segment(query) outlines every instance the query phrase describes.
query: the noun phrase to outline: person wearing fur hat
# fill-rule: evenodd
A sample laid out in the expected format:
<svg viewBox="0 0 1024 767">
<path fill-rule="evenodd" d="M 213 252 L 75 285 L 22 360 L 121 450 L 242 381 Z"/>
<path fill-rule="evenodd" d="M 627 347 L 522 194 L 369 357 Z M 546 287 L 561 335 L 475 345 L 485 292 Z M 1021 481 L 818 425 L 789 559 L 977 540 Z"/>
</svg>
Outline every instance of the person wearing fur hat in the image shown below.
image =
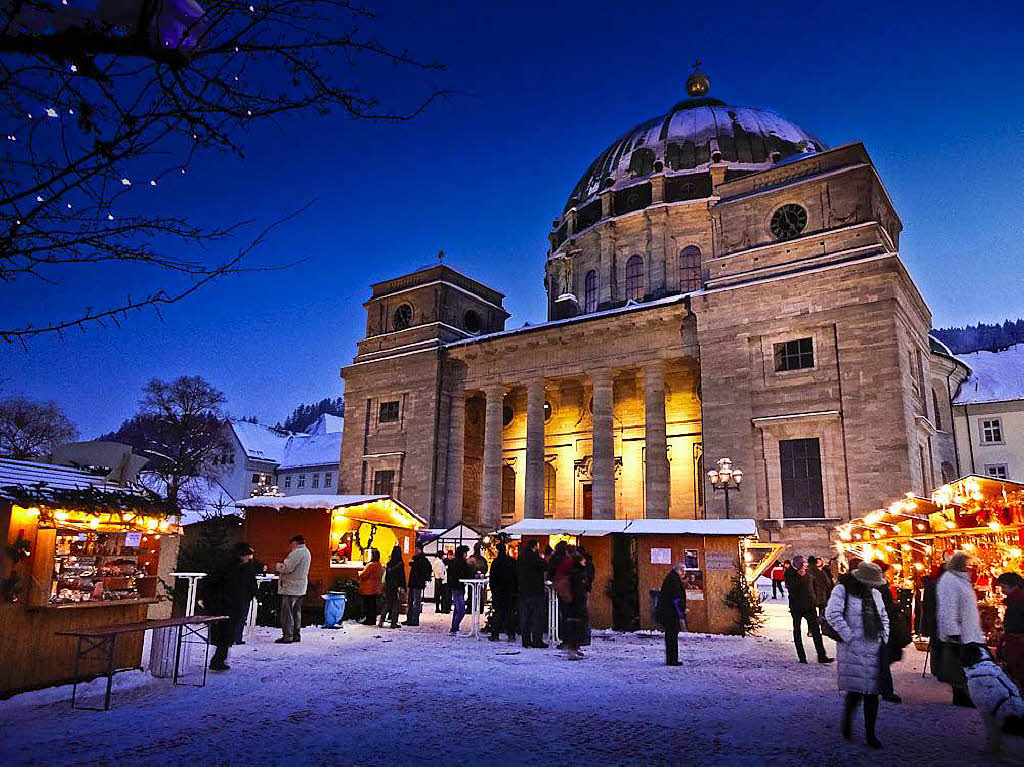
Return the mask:
<svg viewBox="0 0 1024 767">
<path fill-rule="evenodd" d="M 842 578 L 831 594 L 824 617 L 842 640 L 837 646 L 837 665 L 839 690 L 846 692 L 841 731 L 844 739 L 851 739 L 852 717 L 855 710 L 863 701 L 866 741 L 873 748 L 883 747 L 876 734 L 876 727 L 879 703 L 882 650 L 889 637 L 888 617 L 878 588 L 886 582 L 878 565 L 861 561 L 853 571 Z"/>
<path fill-rule="evenodd" d="M 973 707 L 960 659 L 960 645 L 975 643 L 985 645 L 987 640 L 982 629 L 976 598 L 968 568 L 969 558 L 965 552 L 958 551 L 951 556 L 946 565 L 946 570 L 939 579 L 936 589 L 937 611 L 937 634 L 943 645 L 942 671 L 941 678 L 953 687 L 953 704 L 968 707 Z"/>
</svg>

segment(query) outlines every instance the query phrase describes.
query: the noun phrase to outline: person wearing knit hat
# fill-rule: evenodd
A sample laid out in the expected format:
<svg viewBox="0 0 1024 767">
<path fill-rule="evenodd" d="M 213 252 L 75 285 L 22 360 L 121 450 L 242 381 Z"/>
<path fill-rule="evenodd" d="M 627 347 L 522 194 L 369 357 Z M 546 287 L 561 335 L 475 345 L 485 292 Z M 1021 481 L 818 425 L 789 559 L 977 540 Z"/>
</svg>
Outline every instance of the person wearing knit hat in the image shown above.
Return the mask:
<svg viewBox="0 0 1024 767">
<path fill-rule="evenodd" d="M 960 646 L 973 643 L 985 645 L 987 640 L 981 626 L 981 622 L 975 594 L 968 569 L 969 557 L 965 552 L 957 551 L 947 561 L 946 570 L 939 579 L 936 589 L 937 609 L 937 633 L 944 649 L 940 664 L 942 670 L 941 678 L 953 687 L 953 704 L 969 707 L 973 706 L 968 692 L 966 679 L 960 659 Z"/>
<path fill-rule="evenodd" d="M 875 749 L 883 747 L 876 734 L 876 727 L 879 703 L 882 649 L 889 637 L 889 624 L 882 598 L 876 587 L 886 583 L 879 567 L 871 562 L 860 562 L 851 572 L 841 578 L 830 597 L 825 614 L 827 622 L 842 640 L 837 646 L 837 665 L 839 690 L 846 692 L 841 733 L 846 740 L 851 738 L 853 712 L 863 702 L 866 742 Z"/>
<path fill-rule="evenodd" d="M 792 618 L 794 643 L 800 663 L 807 663 L 802 637 L 801 624 L 806 621 L 813 640 L 819 663 L 830 663 L 834 660 L 827 656 L 816 611 L 811 596 L 805 560 L 803 556 L 795 556 L 792 561 L 792 566 L 786 571 L 785 582 L 789 600 L 789 608 Z"/>
</svg>

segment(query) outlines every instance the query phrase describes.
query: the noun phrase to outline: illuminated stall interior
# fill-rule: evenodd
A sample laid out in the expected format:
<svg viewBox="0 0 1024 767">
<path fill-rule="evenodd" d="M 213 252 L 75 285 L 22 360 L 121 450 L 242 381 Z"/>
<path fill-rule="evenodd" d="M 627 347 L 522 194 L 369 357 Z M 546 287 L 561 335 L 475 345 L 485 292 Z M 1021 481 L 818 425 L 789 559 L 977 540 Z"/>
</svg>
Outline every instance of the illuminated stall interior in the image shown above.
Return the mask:
<svg viewBox="0 0 1024 767">
<path fill-rule="evenodd" d="M 933 578 L 952 553 L 959 550 L 970 554 L 972 577 L 986 631 L 991 637 L 998 633 L 1001 623 L 1001 596 L 995 586 L 995 578 L 1004 571 L 1024 572 L 1024 484 L 987 477 L 971 475 L 939 488 L 927 499 L 908 494 L 885 508 L 873 511 L 838 527 L 837 549 L 841 562 L 847 563 L 851 557 L 889 563 L 892 584 L 919 608 L 924 578 Z"/>
</svg>

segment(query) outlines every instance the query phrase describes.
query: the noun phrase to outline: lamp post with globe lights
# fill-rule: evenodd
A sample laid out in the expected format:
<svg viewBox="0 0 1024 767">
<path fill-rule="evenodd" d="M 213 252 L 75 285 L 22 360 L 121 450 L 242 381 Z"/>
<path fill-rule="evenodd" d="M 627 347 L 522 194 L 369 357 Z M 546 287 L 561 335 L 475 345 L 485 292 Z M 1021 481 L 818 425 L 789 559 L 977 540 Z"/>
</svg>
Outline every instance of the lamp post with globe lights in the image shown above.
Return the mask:
<svg viewBox="0 0 1024 767">
<path fill-rule="evenodd" d="M 729 496 L 730 490 L 739 491 L 743 476 L 743 472 L 738 468 L 733 468 L 731 458 L 720 458 L 717 470 L 713 469 L 708 472 L 708 478 L 714 491 L 724 492 L 726 513 L 726 518 L 730 519 L 730 507 Z"/>
</svg>

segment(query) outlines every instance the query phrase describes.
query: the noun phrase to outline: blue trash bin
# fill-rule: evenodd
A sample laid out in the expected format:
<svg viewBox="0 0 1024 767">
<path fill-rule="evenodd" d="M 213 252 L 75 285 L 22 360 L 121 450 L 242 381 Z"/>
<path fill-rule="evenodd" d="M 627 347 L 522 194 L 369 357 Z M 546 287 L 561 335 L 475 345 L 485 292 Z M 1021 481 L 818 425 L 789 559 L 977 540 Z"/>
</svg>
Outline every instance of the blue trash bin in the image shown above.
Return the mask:
<svg viewBox="0 0 1024 767">
<path fill-rule="evenodd" d="M 342 592 L 329 592 L 321 596 L 325 603 L 324 618 L 324 628 L 328 628 L 332 629 L 341 628 L 346 606 L 346 595 Z"/>
</svg>

